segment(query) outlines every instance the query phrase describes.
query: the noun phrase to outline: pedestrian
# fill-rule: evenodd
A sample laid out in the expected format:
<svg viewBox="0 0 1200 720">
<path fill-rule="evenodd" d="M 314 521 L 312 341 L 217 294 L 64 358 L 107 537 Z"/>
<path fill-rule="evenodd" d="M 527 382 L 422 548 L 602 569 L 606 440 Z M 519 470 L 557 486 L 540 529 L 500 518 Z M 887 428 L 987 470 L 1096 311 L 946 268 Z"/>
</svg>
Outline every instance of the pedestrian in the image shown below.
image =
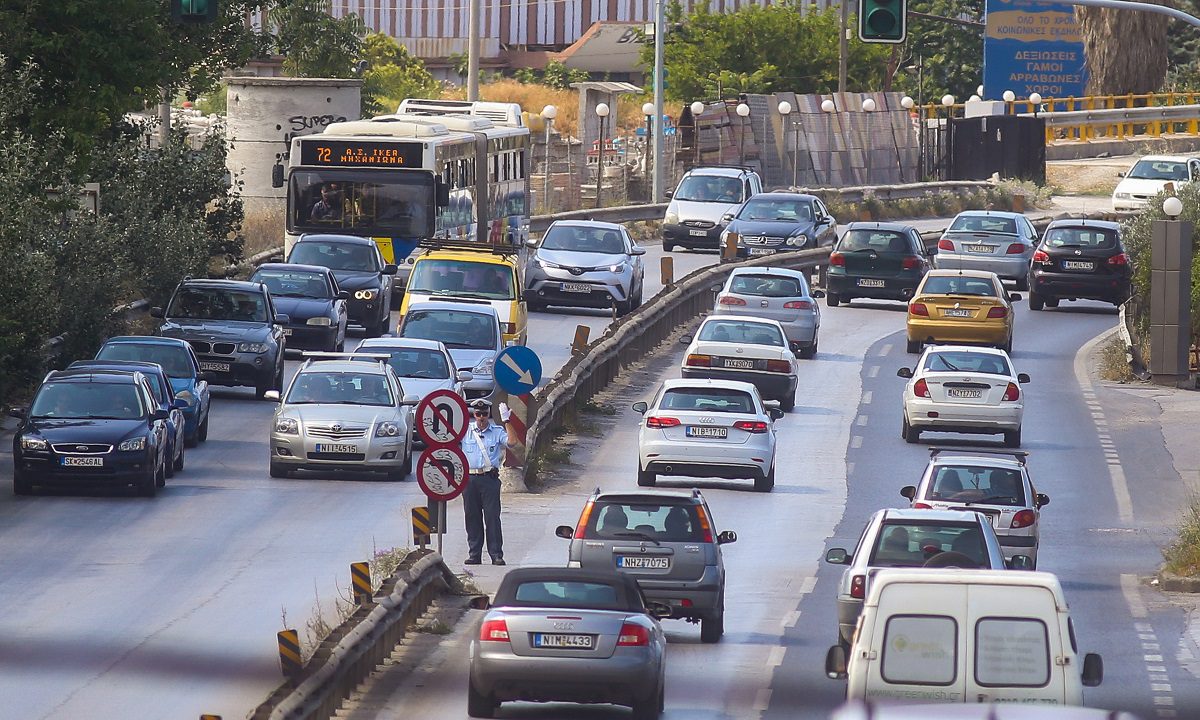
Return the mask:
<svg viewBox="0 0 1200 720">
<path fill-rule="evenodd" d="M 500 402 L 499 413 L 504 428 L 491 422 L 492 402 L 481 397 L 468 404 L 474 420 L 460 444 L 469 464 L 469 478 L 463 494 L 468 550 L 466 565 L 480 565 L 486 530 L 486 546 L 493 565 L 504 565 L 502 542 L 499 468 L 506 448 L 513 447 L 509 441 L 511 412 L 506 404 Z"/>
</svg>

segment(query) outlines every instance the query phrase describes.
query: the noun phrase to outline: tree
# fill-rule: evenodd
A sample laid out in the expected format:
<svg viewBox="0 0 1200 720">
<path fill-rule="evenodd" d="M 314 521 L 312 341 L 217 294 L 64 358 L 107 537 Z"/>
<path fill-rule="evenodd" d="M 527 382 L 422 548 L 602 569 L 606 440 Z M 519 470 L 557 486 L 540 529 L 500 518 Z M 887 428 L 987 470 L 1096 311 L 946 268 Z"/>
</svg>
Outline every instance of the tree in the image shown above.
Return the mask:
<svg viewBox="0 0 1200 720">
<path fill-rule="evenodd" d="M 968 27 L 943 21 L 910 16 L 907 43 L 899 48 L 895 64 L 900 71 L 894 75 L 894 88 L 924 101 L 950 94 L 960 99 L 968 98 L 982 82 L 983 28 Z M 909 4 L 910 9 L 925 14 L 951 18 L 968 19 L 982 22 L 984 18 L 984 0 L 921 0 Z M 918 65 L 922 65 L 924 70 L 918 71 Z"/>
<path fill-rule="evenodd" d="M 1080 6 L 1076 11 L 1083 37 L 1088 74 L 1088 92 L 1093 95 L 1111 95 L 1151 93 L 1160 90 L 1167 72 L 1167 41 L 1169 20 L 1167 16 L 1154 13 L 1114 10 Z M 1156 0 L 1145 0 L 1151 4 L 1171 4 Z"/>
<path fill-rule="evenodd" d="M 583 82 L 589 79 L 588 71 L 568 68 L 562 61 L 550 60 L 541 75 L 540 83 L 556 89 L 568 89 L 572 83 Z"/>
<path fill-rule="evenodd" d="M 382 33 L 374 33 L 366 36 L 363 46 L 363 56 L 368 65 L 363 74 L 362 111 L 364 117 L 370 117 L 385 112 L 394 112 L 402 99 L 413 97 L 433 97 L 439 94 L 441 85 L 428 71 L 422 60 L 409 54 L 406 48 L 400 45 L 391 37 Z"/>
<path fill-rule="evenodd" d="M 1200 91 L 1200 36 L 1194 26 L 1180 22 L 1170 22 L 1168 26 L 1167 44 L 1168 50 L 1168 69 L 1167 84 L 1170 89 L 1177 91 Z M 1195 0 L 1176 0 L 1175 7 L 1194 16 L 1200 16 L 1200 7 Z"/>
<path fill-rule="evenodd" d="M 269 12 L 270 21 L 277 27 L 275 38 L 277 48 L 284 57 L 283 69 L 287 75 L 295 77 L 318 77 L 341 78 L 351 77 L 363 51 L 363 37 L 366 32 L 365 24 L 357 14 L 350 13 L 340 18 L 332 17 L 330 0 L 290 0 L 285 4 L 276 5 Z"/>
</svg>

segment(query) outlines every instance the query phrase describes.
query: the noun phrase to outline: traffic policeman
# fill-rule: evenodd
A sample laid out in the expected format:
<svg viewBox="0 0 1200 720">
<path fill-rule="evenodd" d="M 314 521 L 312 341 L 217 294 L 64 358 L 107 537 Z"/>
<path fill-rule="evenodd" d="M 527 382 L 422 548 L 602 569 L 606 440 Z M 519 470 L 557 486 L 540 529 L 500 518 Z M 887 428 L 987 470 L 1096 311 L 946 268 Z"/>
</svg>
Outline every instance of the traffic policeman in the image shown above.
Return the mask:
<svg viewBox="0 0 1200 720">
<path fill-rule="evenodd" d="M 504 565 L 502 542 L 499 468 L 506 448 L 514 447 L 509 441 L 511 412 L 506 404 L 500 402 L 499 411 L 503 427 L 491 421 L 492 402 L 482 397 L 469 403 L 473 419 L 460 445 L 469 465 L 469 478 L 463 493 L 468 552 L 465 565 L 480 565 L 485 538 L 492 565 Z"/>
</svg>

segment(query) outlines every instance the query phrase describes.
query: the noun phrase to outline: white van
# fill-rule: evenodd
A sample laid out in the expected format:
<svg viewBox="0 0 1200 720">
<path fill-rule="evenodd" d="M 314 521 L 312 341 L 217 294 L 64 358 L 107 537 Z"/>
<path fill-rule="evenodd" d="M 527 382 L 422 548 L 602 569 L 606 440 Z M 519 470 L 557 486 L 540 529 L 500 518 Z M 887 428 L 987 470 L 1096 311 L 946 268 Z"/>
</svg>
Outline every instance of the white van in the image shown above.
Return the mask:
<svg viewBox="0 0 1200 720">
<path fill-rule="evenodd" d="M 957 703 L 1028 703 L 1078 706 L 1083 704 L 1083 687 L 1100 685 L 1103 673 L 1100 655 L 1085 655 L 1081 663 L 1073 627 L 1058 577 L 1046 572 L 1010 572 L 989 570 L 885 569 L 875 573 L 848 653 L 841 644 L 830 648 L 826 658 L 826 675 L 833 679 L 848 678 L 847 698 L 852 700 Z"/>
</svg>

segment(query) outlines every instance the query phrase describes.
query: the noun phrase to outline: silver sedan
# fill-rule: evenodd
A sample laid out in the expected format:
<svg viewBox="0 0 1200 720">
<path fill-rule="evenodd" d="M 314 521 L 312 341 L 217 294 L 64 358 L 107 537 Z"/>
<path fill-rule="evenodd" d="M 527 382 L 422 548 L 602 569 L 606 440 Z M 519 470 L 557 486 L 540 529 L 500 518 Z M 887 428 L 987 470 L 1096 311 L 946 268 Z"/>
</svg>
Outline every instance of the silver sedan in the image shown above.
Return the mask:
<svg viewBox="0 0 1200 720">
<path fill-rule="evenodd" d="M 1028 276 L 1034 249 L 1038 241 L 1037 233 L 1028 219 L 1021 213 L 994 211 L 965 211 L 956 216 L 939 241 L 934 259 L 934 268 L 976 270 L 994 272 L 1003 279 L 1014 281 L 1018 290 L 1028 290 Z"/>
<path fill-rule="evenodd" d="M 822 290 L 810 290 L 804 273 L 794 270 L 771 268 L 744 267 L 735 269 L 719 291 L 713 313 L 756 317 L 776 320 L 783 326 L 790 349 L 798 356 L 807 359 L 815 356 L 818 348 L 821 313 L 816 299 L 826 296 Z"/>
<path fill-rule="evenodd" d="M 593 221 L 556 221 L 549 227 L 541 241 L 530 241 L 530 245 L 536 248 L 526 273 L 526 300 L 530 310 L 556 305 L 608 308 L 615 306 L 620 314 L 625 314 L 642 304 L 644 268 L 642 258 L 646 250 L 633 242 L 623 226 L 612 223 Z"/>
</svg>

